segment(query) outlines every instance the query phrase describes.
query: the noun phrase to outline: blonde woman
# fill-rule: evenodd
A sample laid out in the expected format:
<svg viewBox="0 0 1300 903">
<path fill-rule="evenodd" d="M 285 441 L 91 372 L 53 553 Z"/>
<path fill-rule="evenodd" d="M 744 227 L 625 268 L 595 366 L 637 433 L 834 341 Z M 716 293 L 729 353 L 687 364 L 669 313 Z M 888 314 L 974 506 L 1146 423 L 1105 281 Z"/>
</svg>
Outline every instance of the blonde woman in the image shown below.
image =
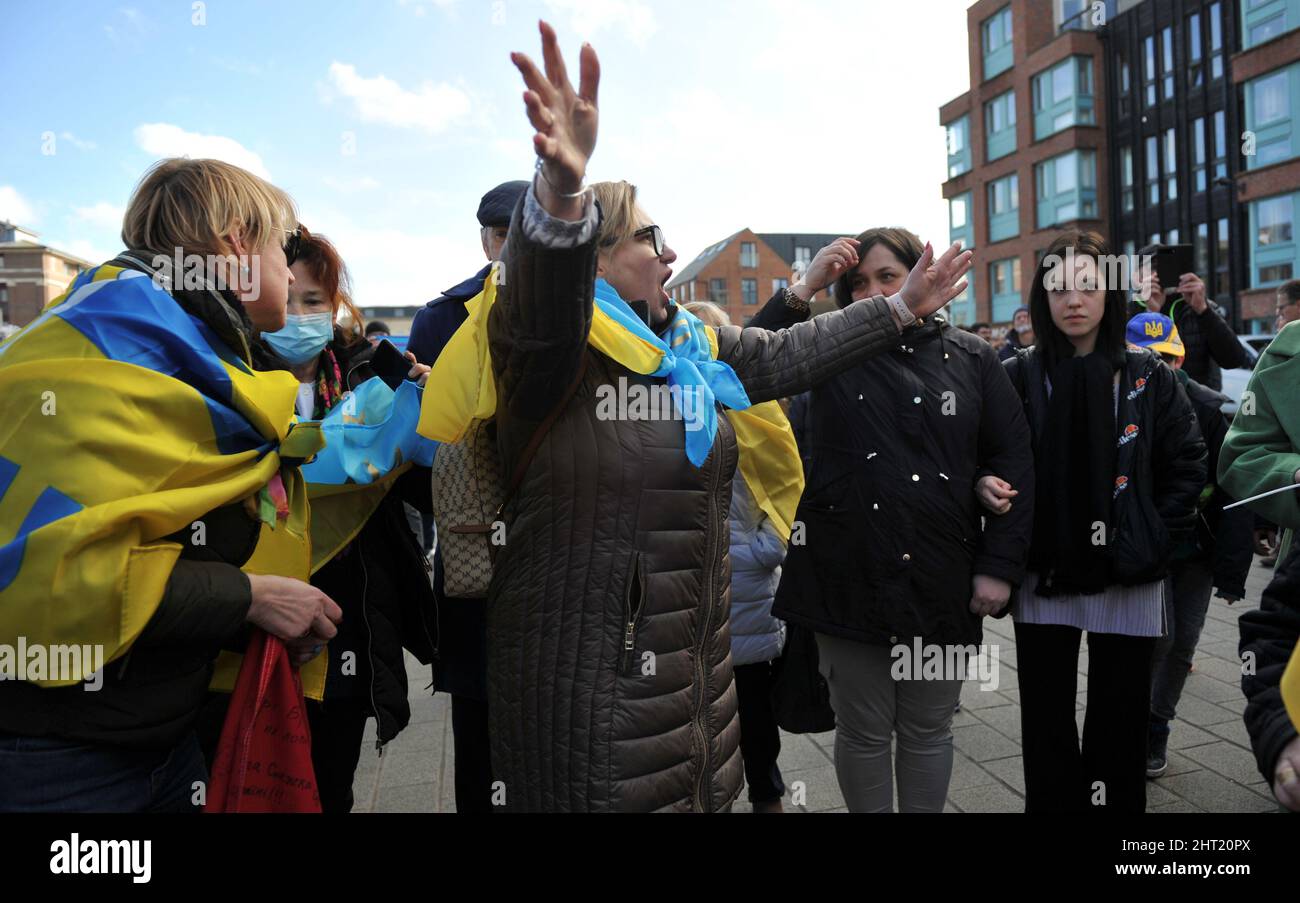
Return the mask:
<svg viewBox="0 0 1300 903">
<path fill-rule="evenodd" d="M 939 257 L 930 250 L 894 298 L 877 297 L 783 332 L 722 327 L 713 346 L 699 321 L 674 307 L 664 289 L 677 257 L 626 181 L 584 188 L 585 168 L 596 144 L 599 65 L 590 45 L 582 48 L 580 87 L 570 84 L 553 29 L 541 24 L 546 75 L 521 53 L 512 56 L 528 87 L 524 97 L 539 160 L 537 175 L 514 215 L 505 257 L 505 277 L 488 322 L 503 474 L 516 469 L 541 425 L 551 423 L 525 470 L 508 514 L 508 539 L 497 556 L 488 602 L 488 678 L 493 774 L 504 786 L 506 807 L 518 810 L 725 810 L 740 791 L 742 772 L 727 620 L 730 578 L 727 514 L 740 446 L 718 402 L 737 410 L 797 392 L 897 343 L 907 322 L 938 309 L 960 290 L 970 256 L 955 246 Z M 664 389 L 690 403 L 681 417 L 646 415 L 633 398 Z"/>
<path fill-rule="evenodd" d="M 286 193 L 242 169 L 214 160 L 168 159 L 154 166 L 135 189 L 123 221 L 124 254 L 79 276 L 65 295 L 0 348 L 0 422 L 29 424 L 21 431 L 0 431 L 0 459 L 18 465 L 0 494 L 44 486 L 13 542 L 0 548 L 0 638 L 79 644 L 101 651 L 94 667 L 0 682 L 0 811 L 193 811 L 195 782 L 207 780 L 193 725 L 222 648 L 240 649 L 250 624 L 284 640 L 298 663 L 309 661 L 335 632 L 341 611 L 322 591 L 296 578 L 245 574 L 240 568 L 255 554 L 272 567 L 303 560 L 306 504 L 296 460 L 314 450 L 289 434 L 297 385 L 290 373 L 258 373 L 252 333 L 282 329 L 297 239 L 295 207 Z M 58 399 L 58 417 L 36 417 L 44 392 Z"/>
</svg>

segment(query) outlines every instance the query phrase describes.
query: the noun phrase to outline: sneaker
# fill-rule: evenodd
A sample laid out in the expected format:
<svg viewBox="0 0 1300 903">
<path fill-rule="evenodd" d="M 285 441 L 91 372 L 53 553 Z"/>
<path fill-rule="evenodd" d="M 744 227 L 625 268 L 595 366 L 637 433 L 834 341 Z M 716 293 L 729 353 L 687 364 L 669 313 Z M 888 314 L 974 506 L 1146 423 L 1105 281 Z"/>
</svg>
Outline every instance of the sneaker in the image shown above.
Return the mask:
<svg viewBox="0 0 1300 903">
<path fill-rule="evenodd" d="M 1151 779 L 1161 777 L 1167 770 L 1167 746 L 1169 731 L 1167 724 L 1158 726 L 1153 724 L 1149 730 L 1146 769 L 1146 778 Z"/>
</svg>

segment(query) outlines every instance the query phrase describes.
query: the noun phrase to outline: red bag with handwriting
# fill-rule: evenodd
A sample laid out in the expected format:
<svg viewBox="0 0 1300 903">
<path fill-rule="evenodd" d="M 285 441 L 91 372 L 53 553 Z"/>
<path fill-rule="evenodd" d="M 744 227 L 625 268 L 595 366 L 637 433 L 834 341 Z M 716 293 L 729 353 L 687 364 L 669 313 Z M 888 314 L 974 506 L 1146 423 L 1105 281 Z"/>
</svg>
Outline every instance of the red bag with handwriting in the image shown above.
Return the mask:
<svg viewBox="0 0 1300 903">
<path fill-rule="evenodd" d="M 231 698 L 211 772 L 205 812 L 322 812 L 311 757 L 311 742 L 299 672 L 291 666 L 287 650 L 280 640 L 256 629 L 246 651 Z"/>
</svg>

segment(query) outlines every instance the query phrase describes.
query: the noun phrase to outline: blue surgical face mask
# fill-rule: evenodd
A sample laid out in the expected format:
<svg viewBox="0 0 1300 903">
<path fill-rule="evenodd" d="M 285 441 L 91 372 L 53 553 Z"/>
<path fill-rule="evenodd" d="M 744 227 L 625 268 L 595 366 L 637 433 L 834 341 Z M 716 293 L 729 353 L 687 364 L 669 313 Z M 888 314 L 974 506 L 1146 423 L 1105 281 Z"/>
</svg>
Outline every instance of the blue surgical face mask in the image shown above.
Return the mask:
<svg viewBox="0 0 1300 903">
<path fill-rule="evenodd" d="M 284 329 L 271 333 L 264 333 L 263 336 L 275 351 L 292 365 L 302 364 L 321 353 L 333 336 L 333 315 L 327 312 L 318 314 L 300 315 L 287 315 Z"/>
</svg>

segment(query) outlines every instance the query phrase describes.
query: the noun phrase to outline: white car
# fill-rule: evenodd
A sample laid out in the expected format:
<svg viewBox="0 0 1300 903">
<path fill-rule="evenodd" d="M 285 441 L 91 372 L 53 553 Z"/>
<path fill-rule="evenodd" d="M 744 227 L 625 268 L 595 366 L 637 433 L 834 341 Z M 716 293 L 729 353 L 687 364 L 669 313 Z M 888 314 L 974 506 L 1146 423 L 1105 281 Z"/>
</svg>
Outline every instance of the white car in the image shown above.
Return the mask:
<svg viewBox="0 0 1300 903">
<path fill-rule="evenodd" d="M 1222 392 L 1230 399 L 1221 408 L 1230 419 L 1235 416 L 1252 371 L 1263 351 L 1275 337 L 1271 334 L 1257 334 L 1236 337 L 1246 351 L 1248 360 L 1245 367 L 1221 370 Z"/>
</svg>

